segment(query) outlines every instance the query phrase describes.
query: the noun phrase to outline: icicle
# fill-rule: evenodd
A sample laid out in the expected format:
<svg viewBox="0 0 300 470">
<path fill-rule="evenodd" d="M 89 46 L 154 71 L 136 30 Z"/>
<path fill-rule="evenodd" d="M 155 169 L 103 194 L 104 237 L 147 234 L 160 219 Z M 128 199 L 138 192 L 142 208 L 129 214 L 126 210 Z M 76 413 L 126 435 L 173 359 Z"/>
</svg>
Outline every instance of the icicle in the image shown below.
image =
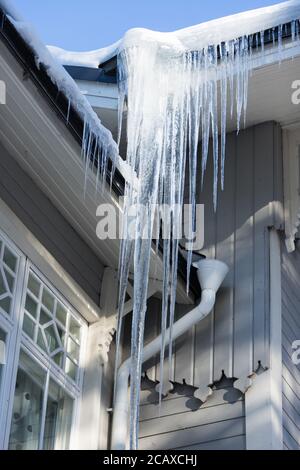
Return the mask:
<svg viewBox="0 0 300 470">
<path fill-rule="evenodd" d="M 278 46 L 279 60 L 279 64 L 281 64 L 282 50 L 282 41 L 283 27 L 281 24 L 278 28 Z"/>
<path fill-rule="evenodd" d="M 226 130 L 227 108 L 227 51 L 226 51 L 223 59 L 223 63 L 221 65 L 222 68 L 221 73 L 221 189 L 224 190 L 225 159 L 226 145 Z"/>
<path fill-rule="evenodd" d="M 230 109 L 230 114 L 231 120 L 233 116 L 234 102 L 234 55 L 235 45 L 234 41 L 230 41 L 228 48 L 228 53 L 229 71 L 230 91 L 230 100 L 231 104 Z"/>
<path fill-rule="evenodd" d="M 164 373 L 166 332 L 168 322 L 170 327 L 169 348 L 169 378 L 173 380 L 172 339 L 176 298 L 178 253 L 184 192 L 184 177 L 188 174 L 188 194 L 190 209 L 188 228 L 189 239 L 195 231 L 198 155 L 198 143 L 201 139 L 201 187 L 203 183 L 210 149 L 209 144 L 211 138 L 214 180 L 213 185 L 213 203 L 216 210 L 219 172 L 221 176 L 221 188 L 224 189 L 224 182 L 226 150 L 226 124 L 229 117 L 236 117 L 236 127 L 239 132 L 242 117 L 246 120 L 249 75 L 252 67 L 252 49 L 255 44 L 264 55 L 267 33 L 262 29 L 259 34 L 239 37 L 221 44 L 214 44 L 191 51 L 150 39 L 124 49 L 118 54 L 119 106 L 118 131 L 120 140 L 125 103 L 127 114 L 127 149 L 126 162 L 137 173 L 139 184 L 137 191 L 126 183 L 123 222 L 123 237 L 119 262 L 119 311 L 116 362 L 118 366 L 122 323 L 123 309 L 129 272 L 134 271 L 134 287 L 131 347 L 131 399 L 130 436 L 131 448 L 136 448 L 138 433 L 139 399 L 145 314 L 147 306 L 147 289 L 150 270 L 152 239 L 157 239 L 161 228 L 163 236 L 163 285 L 162 294 L 160 376 L 159 399 L 161 404 Z M 96 157 L 101 175 L 105 174 L 109 152 L 101 148 Z M 85 162 L 94 143 L 88 127 L 84 139 L 84 149 Z M 187 258 L 187 292 L 189 288 L 189 279 L 193 247 L 189 247 Z M 158 205 L 168 207 L 168 217 L 162 211 L 155 225 L 154 221 Z M 292 23 L 292 41 L 299 37 L 299 21 Z M 135 204 L 137 208 L 133 230 L 134 236 L 129 235 L 129 227 L 132 231 L 131 209 Z M 283 26 L 278 26 L 278 49 L 282 48 Z M 270 39 L 277 40 L 274 28 L 269 30 Z"/>
<path fill-rule="evenodd" d="M 295 20 L 291 22 L 291 30 L 292 42 L 294 42 L 296 37 L 296 22 Z"/>
<path fill-rule="evenodd" d="M 210 125 L 210 115 L 211 95 L 210 84 L 208 80 L 208 50 L 203 50 L 203 66 L 204 72 L 203 95 L 202 122 L 202 163 L 201 184 L 203 188 L 204 177 L 206 168 L 209 147 Z"/>
<path fill-rule="evenodd" d="M 276 28 L 274 26 L 272 29 L 272 38 L 273 46 L 275 46 L 276 39 L 276 35 L 275 32 Z"/>
<path fill-rule="evenodd" d="M 67 114 L 66 117 L 67 123 L 69 123 L 70 111 L 71 105 L 71 101 L 69 97 L 68 102 Z"/>
<path fill-rule="evenodd" d="M 259 47 L 259 35 L 257 32 L 255 35 L 255 39 L 256 51 L 258 51 Z"/>
<path fill-rule="evenodd" d="M 260 32 L 260 36 L 261 50 L 262 54 L 264 54 L 264 45 L 265 47 L 264 40 L 265 32 L 263 31 Z M 250 52 L 252 48 L 250 44 Z"/>
</svg>

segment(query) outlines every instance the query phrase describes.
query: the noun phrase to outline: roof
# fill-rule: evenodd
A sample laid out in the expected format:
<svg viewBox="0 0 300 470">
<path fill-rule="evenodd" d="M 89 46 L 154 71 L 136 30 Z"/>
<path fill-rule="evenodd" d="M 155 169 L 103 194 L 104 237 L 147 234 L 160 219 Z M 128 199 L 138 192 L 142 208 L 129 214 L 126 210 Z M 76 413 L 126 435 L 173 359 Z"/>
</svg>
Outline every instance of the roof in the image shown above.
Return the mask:
<svg viewBox="0 0 300 470">
<path fill-rule="evenodd" d="M 136 28 L 127 32 L 123 39 L 107 47 L 92 51 L 82 52 L 72 52 L 53 46 L 48 46 L 49 50 L 58 61 L 63 64 L 72 77 L 77 80 L 96 81 L 108 83 L 117 83 L 117 53 L 128 44 L 136 44 L 149 35 L 157 39 L 171 37 L 179 39 L 187 49 L 198 49 L 207 45 L 217 44 L 218 49 L 226 41 L 250 34 L 253 35 L 252 50 L 258 50 L 268 45 L 278 43 L 279 35 L 281 40 L 289 39 L 294 34 L 292 24 L 294 20 L 300 19 L 300 0 L 292 0 L 269 7 L 257 9 L 221 18 L 170 33 L 162 33 Z"/>
<path fill-rule="evenodd" d="M 55 58 L 63 65 L 96 68 L 113 64 L 116 69 L 115 58 L 120 51 L 129 46 L 137 45 L 144 41 L 157 41 L 165 45 L 183 50 L 197 50 L 212 45 L 219 45 L 226 41 L 233 40 L 246 35 L 254 35 L 253 47 L 260 46 L 260 38 L 255 38 L 256 34 L 264 33 L 264 39 L 266 43 L 273 41 L 273 29 L 276 41 L 278 34 L 278 28 L 283 26 L 283 37 L 291 36 L 290 24 L 294 20 L 300 19 L 300 0 L 291 0 L 271 6 L 248 11 L 210 21 L 172 32 L 158 32 L 140 28 L 135 28 L 128 31 L 123 38 L 110 46 L 91 51 L 79 52 L 67 51 L 61 48 L 53 46 L 47 46 Z"/>
<path fill-rule="evenodd" d="M 82 146 L 82 142 L 84 127 L 84 122 L 82 117 L 78 111 L 72 104 L 69 109 L 69 99 L 66 95 L 53 80 L 49 73 L 49 69 L 42 63 L 38 64 L 36 58 L 36 51 L 29 45 L 2 8 L 2 0 L 0 2 L 0 38 L 5 44 L 15 58 L 21 65 L 24 71 L 24 76 L 31 79 L 50 107 L 55 110 L 56 114 L 62 121 L 75 140 Z M 125 181 L 124 178 L 118 169 L 114 169 L 114 174 L 112 179 L 112 162 L 110 162 L 107 169 L 106 179 L 108 183 L 112 185 L 112 189 L 116 196 L 122 196 L 124 192 Z M 193 267 L 191 275 L 190 287 L 195 296 L 199 297 L 199 287 L 195 269 Z M 186 263 L 183 257 L 179 253 L 178 268 L 179 275 L 184 281 L 186 278 Z M 160 253 L 163 247 L 159 246 Z"/>
</svg>

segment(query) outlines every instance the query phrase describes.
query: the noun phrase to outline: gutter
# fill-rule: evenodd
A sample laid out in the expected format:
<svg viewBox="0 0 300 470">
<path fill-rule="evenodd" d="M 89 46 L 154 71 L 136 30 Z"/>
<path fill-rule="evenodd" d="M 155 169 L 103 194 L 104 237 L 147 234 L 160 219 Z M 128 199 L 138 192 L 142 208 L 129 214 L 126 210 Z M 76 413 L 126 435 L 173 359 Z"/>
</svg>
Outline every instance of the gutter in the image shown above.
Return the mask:
<svg viewBox="0 0 300 470">
<path fill-rule="evenodd" d="M 68 114 L 69 101 L 67 97 L 58 89 L 57 85 L 53 83 L 47 72 L 45 66 L 41 63 L 39 67 L 36 65 L 34 52 L 22 37 L 10 21 L 1 7 L 0 9 L 0 37 L 6 45 L 12 54 L 20 64 L 24 71 L 23 77 L 26 79 L 30 78 L 51 107 L 66 126 L 79 145 L 82 146 L 82 140 L 84 125 L 83 120 L 71 104 Z M 116 169 L 114 175 L 111 179 L 112 163 L 110 162 L 106 179 L 109 184 L 112 182 L 112 189 L 118 197 L 124 195 L 125 181 L 120 172 Z"/>
<path fill-rule="evenodd" d="M 228 272 L 228 268 L 226 264 L 217 260 L 203 260 L 203 259 L 193 264 L 197 271 L 198 279 L 202 290 L 200 304 L 173 324 L 172 337 L 175 340 L 202 320 L 211 312 L 214 306 L 216 298 L 216 294 L 219 288 Z M 113 413 L 111 444 L 112 450 L 125 450 L 128 438 L 128 414 L 129 410 L 128 381 L 130 376 L 131 358 L 128 358 L 118 369 L 116 384 L 116 392 Z M 159 352 L 161 348 L 161 334 L 143 348 L 142 362 L 144 363 Z M 165 333 L 166 343 L 167 347 L 169 343 L 169 329 Z"/>
<path fill-rule="evenodd" d="M 116 56 L 112 57 L 112 58 L 101 64 L 97 68 L 104 71 L 109 70 L 109 80 L 105 83 L 112 83 L 111 79 L 113 75 L 115 78 L 115 82 L 117 82 L 117 60 Z M 279 30 L 279 26 L 275 26 L 277 27 L 270 28 L 264 31 L 264 47 L 273 44 L 278 44 Z M 86 67 L 73 66 L 69 66 L 65 65 L 66 70 L 68 71 L 73 78 L 79 79 L 92 80 L 91 76 L 90 74 L 90 78 L 81 78 L 81 74 L 85 75 L 87 73 L 82 70 Z M 257 32 L 252 35 L 253 37 L 253 41 L 251 45 L 251 49 L 257 51 L 262 50 L 262 45 L 260 36 L 261 32 Z M 282 40 L 290 39 L 292 36 L 292 22 L 287 22 L 282 27 Z M 221 58 L 220 46 L 218 44 L 217 50 L 217 54 L 219 59 Z M 98 80 L 105 82 L 107 75 L 104 74 L 101 80 Z M 221 44 L 221 48 L 226 43 L 222 42 Z"/>
</svg>

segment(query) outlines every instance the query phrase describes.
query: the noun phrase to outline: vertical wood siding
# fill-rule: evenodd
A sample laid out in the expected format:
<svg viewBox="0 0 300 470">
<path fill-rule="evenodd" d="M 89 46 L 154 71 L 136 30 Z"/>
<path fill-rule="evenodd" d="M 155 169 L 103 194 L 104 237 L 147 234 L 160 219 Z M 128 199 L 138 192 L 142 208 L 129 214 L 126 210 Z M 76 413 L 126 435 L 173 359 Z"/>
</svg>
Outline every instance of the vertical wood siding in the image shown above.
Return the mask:
<svg viewBox="0 0 300 470">
<path fill-rule="evenodd" d="M 20 219 L 24 224 L 55 258 L 97 305 L 99 305 L 101 282 L 103 271 L 103 266 L 101 262 L 83 240 L 35 183 L 24 171 L 3 146 L 0 141 L 0 196 L 3 200 Z"/>
<path fill-rule="evenodd" d="M 285 448 L 293 450 L 300 450 L 300 365 L 295 365 L 292 360 L 292 343 L 296 340 L 300 340 L 300 280 L 299 276 L 300 268 L 300 254 L 299 241 L 296 245 L 296 251 L 292 253 L 288 254 L 283 240 L 282 241 L 282 346 L 283 368 L 283 439 Z"/>
<path fill-rule="evenodd" d="M 227 394 L 234 397 L 233 391 L 245 391 L 249 383 L 248 376 L 257 369 L 260 363 L 265 367 L 269 365 L 269 227 L 281 228 L 282 221 L 280 208 L 282 203 L 282 172 L 281 129 L 276 123 L 268 122 L 241 131 L 239 135 L 231 134 L 227 135 L 227 151 L 225 173 L 225 190 L 219 193 L 218 207 L 215 214 L 212 203 L 212 189 L 213 169 L 210 154 L 203 190 L 200 186 L 200 165 L 198 171 L 199 175 L 197 201 L 205 204 L 205 244 L 203 252 L 207 257 L 222 260 L 229 265 L 230 271 L 218 293 L 214 312 L 176 342 L 174 357 L 175 371 L 174 375 L 175 389 L 163 402 L 160 418 L 147 414 L 149 409 L 157 411 L 157 405 L 148 403 L 158 398 L 154 391 L 144 390 L 142 394 L 140 444 L 142 448 L 244 448 L 244 411 L 241 397 L 230 406 L 226 401 L 226 393 L 215 391 L 205 404 L 195 411 L 190 411 L 187 396 L 181 396 L 178 388 L 184 381 L 192 392 L 198 387 L 202 388 L 219 381 L 223 373 L 229 378 L 237 379 L 227 390 Z M 147 339 L 157 332 L 160 310 L 160 301 L 152 301 L 148 314 L 153 321 L 148 324 Z M 149 378 L 159 380 L 158 365 L 149 364 Z M 186 307 L 178 306 L 178 316 Z"/>
</svg>

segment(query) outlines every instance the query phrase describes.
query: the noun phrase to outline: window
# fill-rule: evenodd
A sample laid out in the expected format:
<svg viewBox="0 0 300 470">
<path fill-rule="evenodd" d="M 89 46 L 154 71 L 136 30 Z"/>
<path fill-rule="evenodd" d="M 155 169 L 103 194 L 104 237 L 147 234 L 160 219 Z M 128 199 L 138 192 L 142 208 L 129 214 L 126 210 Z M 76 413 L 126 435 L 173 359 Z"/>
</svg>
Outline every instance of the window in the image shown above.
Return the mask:
<svg viewBox="0 0 300 470">
<path fill-rule="evenodd" d="M 49 372 L 39 365 L 23 351 L 21 351 L 15 389 L 12 418 L 9 441 L 9 450 L 67 449 L 69 447 L 73 412 L 74 399 L 66 393 L 64 389 L 49 376 Z"/>
<path fill-rule="evenodd" d="M 16 278 L 18 267 L 18 257 L 4 241 L 0 239 L 0 312 L 4 313 L 4 315 L 11 315 L 13 306 L 13 300 L 15 292 L 16 286 Z"/>
<path fill-rule="evenodd" d="M 70 439 L 70 433 L 72 421 L 72 416 L 74 400 L 66 393 L 64 389 L 57 384 L 54 380 L 50 379 L 48 393 L 45 422 L 45 428 L 43 442 L 43 449 L 49 450 L 52 449 L 63 449 L 68 448 Z"/>
<path fill-rule="evenodd" d="M 21 254 L 0 231 L 0 448 L 3 448 L 7 430 L 3 424 L 6 422 L 9 404 L 9 387 L 12 376 L 16 346 L 16 338 L 18 323 L 16 320 L 16 312 L 20 313 L 20 289 L 18 284 L 24 275 L 24 270 L 21 269 Z"/>
<path fill-rule="evenodd" d="M 14 450 L 37 450 L 40 446 L 40 438 L 42 427 L 42 417 L 44 396 L 44 392 L 46 381 L 46 372 L 21 350 L 15 389 L 10 433 L 9 444 L 9 449 Z"/>
<path fill-rule="evenodd" d="M 9 242 L 0 231 L 0 448 L 7 448 L 12 450 L 69 449 L 76 424 L 77 411 L 81 393 L 82 371 L 81 365 L 84 342 L 87 330 L 87 324 L 44 277 L 29 262 L 23 254 Z"/>
<path fill-rule="evenodd" d="M 79 360 L 81 343 L 82 327 L 78 320 L 68 307 L 58 299 L 55 295 L 39 278 L 32 270 L 30 270 L 27 284 L 23 324 L 23 331 L 43 352 L 47 354 L 56 365 L 66 373 L 69 378 L 76 382 L 78 381 Z"/>
</svg>

